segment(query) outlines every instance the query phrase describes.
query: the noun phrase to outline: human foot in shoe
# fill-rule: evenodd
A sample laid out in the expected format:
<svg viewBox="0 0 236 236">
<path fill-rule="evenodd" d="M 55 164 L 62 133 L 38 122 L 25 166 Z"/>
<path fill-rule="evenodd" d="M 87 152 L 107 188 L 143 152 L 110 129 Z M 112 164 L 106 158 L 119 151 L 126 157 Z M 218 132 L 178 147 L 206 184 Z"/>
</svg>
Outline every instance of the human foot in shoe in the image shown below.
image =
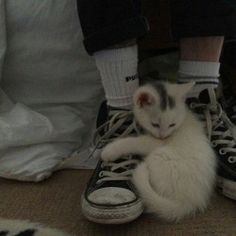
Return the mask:
<svg viewBox="0 0 236 236">
<path fill-rule="evenodd" d="M 236 142 L 233 136 L 232 129 L 233 125 L 222 108 L 220 104 L 216 101 L 215 91 L 209 89 L 201 92 L 199 99 L 193 98 L 189 98 L 187 102 L 192 110 L 199 115 L 200 119 L 205 122 L 205 125 L 209 139 L 213 148 L 214 148 L 218 158 L 218 186 L 222 191 L 224 195 L 232 199 L 236 200 Z"/>
<path fill-rule="evenodd" d="M 135 188 L 131 181 L 132 171 L 139 162 L 139 160 L 130 154 L 129 156 L 124 156 L 120 159 L 114 162 L 107 162 L 99 161 L 95 170 L 87 185 L 87 186 L 82 196 L 81 201 L 82 211 L 85 217 L 91 221 L 104 224 L 117 224 L 126 223 L 135 219 L 142 213 L 144 208 Z M 108 144 L 115 139 L 121 137 L 125 137 L 136 132 L 132 111 L 111 109 L 108 116 L 104 116 L 103 112 L 101 111 L 98 118 L 101 124 L 98 128 L 95 137 L 95 142 L 96 148 L 101 150 Z"/>
</svg>

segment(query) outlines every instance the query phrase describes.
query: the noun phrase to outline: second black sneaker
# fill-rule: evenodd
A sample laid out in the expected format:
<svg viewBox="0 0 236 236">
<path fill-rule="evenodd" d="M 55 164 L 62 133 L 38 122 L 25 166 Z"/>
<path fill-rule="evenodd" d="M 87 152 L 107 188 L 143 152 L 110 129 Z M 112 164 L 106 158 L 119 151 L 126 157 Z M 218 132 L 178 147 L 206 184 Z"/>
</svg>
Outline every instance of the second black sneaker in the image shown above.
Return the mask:
<svg viewBox="0 0 236 236">
<path fill-rule="evenodd" d="M 223 110 L 221 106 L 217 101 L 214 89 L 209 89 L 201 92 L 199 99 L 191 98 L 187 101 L 191 109 L 198 115 L 201 120 L 205 122 L 206 131 L 212 146 L 217 154 L 218 166 L 218 186 L 222 191 L 224 195 L 232 199 L 236 200 L 236 144 L 235 140 L 233 136 L 233 130 L 234 126 Z"/>
</svg>

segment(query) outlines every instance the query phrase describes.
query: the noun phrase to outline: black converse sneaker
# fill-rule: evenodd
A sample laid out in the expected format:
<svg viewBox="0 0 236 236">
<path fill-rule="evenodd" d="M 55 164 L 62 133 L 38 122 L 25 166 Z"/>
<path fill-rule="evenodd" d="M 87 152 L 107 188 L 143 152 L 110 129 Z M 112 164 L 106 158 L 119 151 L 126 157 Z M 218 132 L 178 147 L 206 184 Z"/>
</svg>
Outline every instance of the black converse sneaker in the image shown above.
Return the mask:
<svg viewBox="0 0 236 236">
<path fill-rule="evenodd" d="M 236 143 L 233 137 L 232 130 L 234 126 L 229 119 L 226 114 L 222 109 L 221 105 L 217 102 L 214 89 L 201 91 L 199 99 L 189 98 L 187 102 L 192 110 L 199 115 L 199 118 L 205 122 L 207 134 L 216 153 L 218 158 L 218 185 L 224 195 L 232 199 L 236 200 Z"/>
<path fill-rule="evenodd" d="M 137 218 L 142 213 L 144 208 L 134 186 L 130 180 L 133 168 L 139 163 L 139 159 L 132 156 L 126 156 L 115 162 L 106 163 L 101 161 L 100 160 L 82 196 L 81 201 L 82 211 L 85 217 L 91 221 L 104 224 L 119 224 L 129 222 Z M 111 110 L 109 113 L 108 120 L 101 125 L 97 130 L 95 136 L 95 141 L 96 149 L 101 149 L 109 142 L 116 138 L 124 137 L 128 135 L 133 134 L 137 131 L 132 112 L 124 110 Z M 97 119 L 101 121 L 101 117 L 105 116 L 99 111 L 100 115 Z"/>
</svg>

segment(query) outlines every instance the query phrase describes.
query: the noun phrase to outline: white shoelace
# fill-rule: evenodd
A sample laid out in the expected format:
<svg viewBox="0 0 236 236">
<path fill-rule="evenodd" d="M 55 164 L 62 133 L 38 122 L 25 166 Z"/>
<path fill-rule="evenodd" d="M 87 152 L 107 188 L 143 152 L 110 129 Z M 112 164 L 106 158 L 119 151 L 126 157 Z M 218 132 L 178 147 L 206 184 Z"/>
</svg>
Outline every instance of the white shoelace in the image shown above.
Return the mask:
<svg viewBox="0 0 236 236">
<path fill-rule="evenodd" d="M 97 184 L 100 184 L 101 182 L 108 181 L 116 181 L 125 180 L 129 180 L 131 176 L 133 170 L 127 167 L 130 165 L 136 165 L 140 162 L 137 160 L 133 159 L 132 160 L 130 156 L 127 159 L 119 163 L 101 163 L 102 167 L 110 167 L 110 171 L 101 171 L 99 174 L 100 179 L 97 181 Z M 114 171 L 118 169 L 121 168 L 125 170 L 120 173 Z"/>
<path fill-rule="evenodd" d="M 227 116 L 225 112 L 222 109 L 221 105 L 218 103 L 214 104 L 210 104 L 192 103 L 190 108 L 203 108 L 204 114 L 204 118 L 206 122 L 206 125 L 207 133 L 213 147 L 217 147 L 215 146 L 222 144 L 226 146 L 218 150 L 222 156 L 228 153 L 234 154 L 228 157 L 228 162 L 231 163 L 235 163 L 236 161 L 236 152 L 235 141 L 231 132 L 231 130 L 234 126 Z M 224 125 L 225 123 L 227 127 L 227 131 L 223 131 L 215 130 L 219 127 Z M 212 135 L 213 136 L 218 136 L 217 140 L 211 140 Z M 225 137 L 230 137 L 233 139 L 229 140 Z"/>
<path fill-rule="evenodd" d="M 110 113 L 111 118 L 96 130 L 94 137 L 95 148 L 91 154 L 92 155 L 94 151 L 98 148 L 103 148 L 104 146 L 118 137 L 120 138 L 125 137 L 132 133 L 134 130 L 139 133 L 135 120 L 133 119 L 132 123 L 129 125 L 120 133 L 120 127 L 125 126 L 125 122 L 129 122 L 132 115 L 132 111 L 114 111 L 113 114 Z M 129 180 L 132 173 L 132 169 L 128 166 L 136 165 L 140 162 L 137 160 L 132 158 L 132 154 L 125 157 L 122 157 L 122 161 L 118 163 L 110 162 L 108 163 L 102 162 L 102 168 L 109 167 L 110 171 L 106 170 L 100 172 L 99 175 L 100 179 L 96 182 L 98 184 L 105 181 L 110 181 Z M 114 172 L 119 169 L 121 168 L 125 171 L 119 172 Z M 100 133 L 105 130 L 104 134 L 101 137 Z"/>
</svg>

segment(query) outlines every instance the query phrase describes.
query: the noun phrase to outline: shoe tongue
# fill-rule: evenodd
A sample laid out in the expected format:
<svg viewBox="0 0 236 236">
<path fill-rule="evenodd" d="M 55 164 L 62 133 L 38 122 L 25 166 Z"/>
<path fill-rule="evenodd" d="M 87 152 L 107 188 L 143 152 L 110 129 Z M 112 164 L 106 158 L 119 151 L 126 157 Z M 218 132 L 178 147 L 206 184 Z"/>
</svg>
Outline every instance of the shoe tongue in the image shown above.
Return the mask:
<svg viewBox="0 0 236 236">
<path fill-rule="evenodd" d="M 115 125 L 116 127 L 116 129 L 114 134 L 115 136 L 113 137 L 117 137 L 117 135 L 122 135 L 127 132 L 127 128 L 129 130 L 129 134 L 135 134 L 136 132 L 133 126 L 132 130 L 130 127 L 132 124 L 134 119 L 132 114 L 129 109 L 117 108 L 112 107 L 108 107 L 108 120 L 112 120 L 111 126 Z M 112 139 L 112 136 L 111 137 Z"/>
<path fill-rule="evenodd" d="M 210 103 L 210 98 L 209 93 L 207 89 L 206 89 L 202 91 L 201 91 L 198 96 L 199 97 L 192 96 L 194 97 L 188 97 L 186 101 L 187 101 L 187 104 L 195 103 L 199 103 L 208 104 Z"/>
<path fill-rule="evenodd" d="M 209 94 L 209 91 L 206 89 L 201 92 L 200 93 L 198 98 L 200 103 L 208 104 L 212 102 L 211 101 Z"/>
</svg>

